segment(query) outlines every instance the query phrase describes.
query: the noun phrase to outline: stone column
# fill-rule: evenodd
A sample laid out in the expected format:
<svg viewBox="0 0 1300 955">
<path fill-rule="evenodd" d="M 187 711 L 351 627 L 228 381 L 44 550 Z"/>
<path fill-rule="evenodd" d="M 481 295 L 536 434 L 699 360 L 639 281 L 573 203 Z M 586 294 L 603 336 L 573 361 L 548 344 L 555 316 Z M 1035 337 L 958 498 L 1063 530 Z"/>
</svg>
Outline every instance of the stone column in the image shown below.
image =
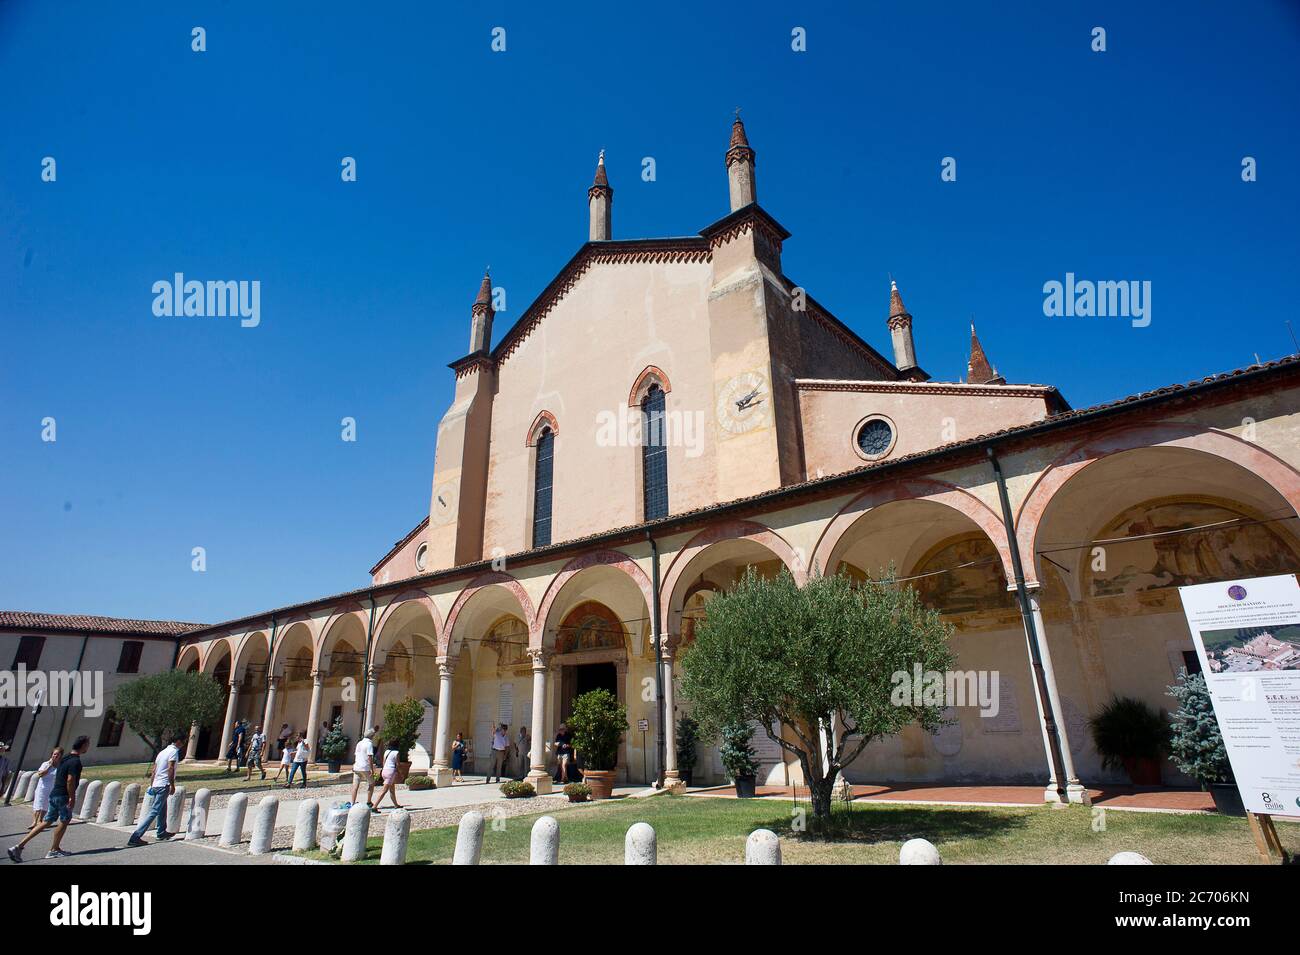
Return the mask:
<svg viewBox="0 0 1300 955">
<path fill-rule="evenodd" d="M 436 788 L 449 788 L 452 784 L 452 773 L 450 767 L 450 727 L 453 686 L 456 658 L 451 656 L 438 656 L 437 661 L 440 677 L 437 716 L 437 726 L 434 761 L 431 767 Z"/>
<path fill-rule="evenodd" d="M 628 753 L 628 739 L 629 733 L 625 732 L 620 740 L 617 751 L 616 781 L 625 783 L 629 781 L 631 768 Z M 628 660 L 624 657 L 614 662 L 616 673 L 616 696 L 619 703 L 626 706 L 626 692 L 628 668 Z"/>
<path fill-rule="evenodd" d="M 217 759 L 224 761 L 231 741 L 233 724 L 236 718 L 239 688 L 237 683 L 232 679 L 229 684 L 229 692 L 227 708 L 222 728 L 222 734 Z"/>
<path fill-rule="evenodd" d="M 1066 793 L 1069 802 L 1090 805 L 1090 797 L 1086 789 L 1081 783 L 1075 771 L 1060 693 L 1057 685 L 1038 595 L 1038 588 L 1030 589 L 1028 595 L 1034 627 L 1038 635 L 1038 643 L 1049 702 L 1059 738 L 1066 781 Z M 1054 801 L 1058 798 L 1053 788 L 1049 798 Z M 1044 701 L 1039 701 L 1040 711 Z"/>
<path fill-rule="evenodd" d="M 197 750 L 200 732 L 200 728 L 198 722 L 192 722 L 189 733 L 186 750 L 183 759 L 189 761 L 197 758 Z"/>
<path fill-rule="evenodd" d="M 322 693 L 323 675 L 320 670 L 312 670 L 313 686 L 307 725 L 305 732 L 307 741 L 310 748 L 309 759 L 313 761 L 318 760 L 317 747 L 317 735 Z"/>
<path fill-rule="evenodd" d="M 377 704 L 377 669 L 372 666 L 367 669 L 365 699 L 365 707 L 361 726 L 359 732 L 364 733 L 369 727 L 377 726 L 375 711 Z"/>
<path fill-rule="evenodd" d="M 683 785 L 677 764 L 676 738 L 675 697 L 673 681 L 673 672 L 675 653 L 675 647 L 665 641 L 661 652 L 663 672 L 662 676 L 665 700 L 664 708 L 665 732 L 665 788 L 679 787 Z"/>
<path fill-rule="evenodd" d="M 552 792 L 552 780 L 546 768 L 545 748 L 547 733 L 545 718 L 548 672 L 546 651 L 539 648 L 529 648 L 528 653 L 532 662 L 533 685 L 532 690 L 532 704 L 530 769 L 527 779 L 534 787 L 538 795 Z"/>
<path fill-rule="evenodd" d="M 269 679 L 266 701 L 261 725 L 269 745 L 273 738 L 272 729 L 272 722 L 274 718 L 277 693 L 280 681 L 279 677 L 272 675 Z M 264 757 L 270 757 L 270 748 L 268 744 Z"/>
</svg>

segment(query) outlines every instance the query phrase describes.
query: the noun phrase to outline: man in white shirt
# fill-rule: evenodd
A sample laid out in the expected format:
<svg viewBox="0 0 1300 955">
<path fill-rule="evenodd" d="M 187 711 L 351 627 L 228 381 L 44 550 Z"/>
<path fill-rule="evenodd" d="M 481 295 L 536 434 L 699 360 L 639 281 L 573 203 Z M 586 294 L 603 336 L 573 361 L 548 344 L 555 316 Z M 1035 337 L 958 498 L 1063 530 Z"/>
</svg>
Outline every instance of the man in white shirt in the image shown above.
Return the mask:
<svg viewBox="0 0 1300 955">
<path fill-rule="evenodd" d="M 175 793 L 175 772 L 182 753 L 182 748 L 188 737 L 184 734 L 176 734 L 172 739 L 171 744 L 162 750 L 154 760 L 151 771 L 151 782 L 147 794 L 153 801 L 147 813 L 127 842 L 129 847 L 146 845 L 142 837 L 156 818 L 156 837 L 158 841 L 166 841 L 174 835 L 166 830 L 168 797 Z"/>
<path fill-rule="evenodd" d="M 360 786 L 363 781 L 367 785 L 366 800 L 369 805 L 374 787 L 374 763 L 375 751 L 373 739 L 377 731 L 373 728 L 369 728 L 356 745 L 352 773 L 351 803 L 356 804 Z M 372 812 L 379 812 L 377 808 L 371 805 Z"/>
<path fill-rule="evenodd" d="M 293 762 L 291 766 L 287 784 L 285 788 L 292 788 L 294 776 L 301 769 L 302 779 L 301 788 L 307 788 L 307 766 L 310 753 L 310 747 L 304 735 L 300 739 L 294 752 Z"/>
<path fill-rule="evenodd" d="M 494 774 L 497 782 L 501 782 L 504 774 L 507 770 L 508 755 L 511 745 L 507 732 L 506 723 L 498 726 L 493 734 L 492 743 L 491 764 L 488 772 L 487 783 L 492 783 Z"/>
</svg>

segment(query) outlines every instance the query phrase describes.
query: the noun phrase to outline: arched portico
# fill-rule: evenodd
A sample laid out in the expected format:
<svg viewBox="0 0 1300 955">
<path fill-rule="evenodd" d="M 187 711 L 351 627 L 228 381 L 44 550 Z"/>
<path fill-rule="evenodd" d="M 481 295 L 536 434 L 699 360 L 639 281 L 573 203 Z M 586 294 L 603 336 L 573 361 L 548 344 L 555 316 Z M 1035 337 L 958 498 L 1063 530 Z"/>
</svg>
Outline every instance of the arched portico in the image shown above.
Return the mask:
<svg viewBox="0 0 1300 955">
<path fill-rule="evenodd" d="M 411 752 L 412 769 L 427 770 L 431 767 L 436 729 L 436 709 L 439 683 L 437 663 L 439 652 L 440 628 L 437 610 L 431 598 L 422 591 L 412 590 L 400 595 L 387 605 L 376 623 L 366 682 L 367 697 L 365 724 L 382 731 L 384 722 L 383 711 L 385 704 L 410 697 L 424 703 L 426 715 L 416 747 Z"/>
</svg>

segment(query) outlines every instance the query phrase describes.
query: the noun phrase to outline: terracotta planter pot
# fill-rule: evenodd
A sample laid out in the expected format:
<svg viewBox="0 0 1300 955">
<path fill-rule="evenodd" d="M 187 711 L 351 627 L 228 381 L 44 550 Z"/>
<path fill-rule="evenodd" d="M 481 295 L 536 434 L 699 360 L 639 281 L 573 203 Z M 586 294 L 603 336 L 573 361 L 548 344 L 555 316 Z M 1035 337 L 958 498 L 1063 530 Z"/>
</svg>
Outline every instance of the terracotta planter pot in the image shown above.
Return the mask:
<svg viewBox="0 0 1300 955">
<path fill-rule="evenodd" d="M 1149 757 L 1130 757 L 1123 760 L 1124 767 L 1133 784 L 1139 786 L 1160 786 L 1161 780 L 1160 760 Z"/>
<path fill-rule="evenodd" d="M 412 763 L 408 761 L 404 762 L 399 762 L 397 765 L 397 783 L 405 783 L 410 772 Z"/>
<path fill-rule="evenodd" d="M 583 781 L 589 785 L 592 791 L 591 798 L 595 800 L 611 798 L 616 774 L 614 770 L 603 770 L 583 769 Z"/>
</svg>

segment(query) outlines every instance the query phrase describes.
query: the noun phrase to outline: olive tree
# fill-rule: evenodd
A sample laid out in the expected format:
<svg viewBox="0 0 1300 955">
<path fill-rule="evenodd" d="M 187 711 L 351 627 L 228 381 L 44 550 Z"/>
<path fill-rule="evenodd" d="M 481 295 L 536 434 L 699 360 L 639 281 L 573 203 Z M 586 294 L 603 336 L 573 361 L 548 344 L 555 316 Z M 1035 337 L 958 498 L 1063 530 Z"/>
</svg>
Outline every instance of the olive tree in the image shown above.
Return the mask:
<svg viewBox="0 0 1300 955">
<path fill-rule="evenodd" d="M 172 670 L 139 678 L 116 688 L 112 709 L 149 745 L 154 756 L 161 751 L 169 733 L 187 731 L 192 723 L 208 723 L 221 717 L 224 705 L 223 689 L 210 675 L 197 672 Z"/>
<path fill-rule="evenodd" d="M 692 714 L 711 737 L 736 720 L 757 723 L 780 748 L 798 759 L 811 794 L 815 818 L 828 819 L 837 775 L 873 741 L 895 734 L 914 723 L 933 733 L 941 726 L 942 705 L 922 705 L 933 701 L 897 691 L 898 674 L 912 674 L 917 663 L 923 671 L 945 672 L 952 667 L 951 629 L 934 610 L 925 606 L 912 588 L 886 579 L 858 583 L 845 576 L 812 576 L 801 589 L 786 570 L 768 580 L 750 568 L 735 586 L 711 599 L 694 641 L 683 653 L 683 695 L 693 703 Z"/>
</svg>

